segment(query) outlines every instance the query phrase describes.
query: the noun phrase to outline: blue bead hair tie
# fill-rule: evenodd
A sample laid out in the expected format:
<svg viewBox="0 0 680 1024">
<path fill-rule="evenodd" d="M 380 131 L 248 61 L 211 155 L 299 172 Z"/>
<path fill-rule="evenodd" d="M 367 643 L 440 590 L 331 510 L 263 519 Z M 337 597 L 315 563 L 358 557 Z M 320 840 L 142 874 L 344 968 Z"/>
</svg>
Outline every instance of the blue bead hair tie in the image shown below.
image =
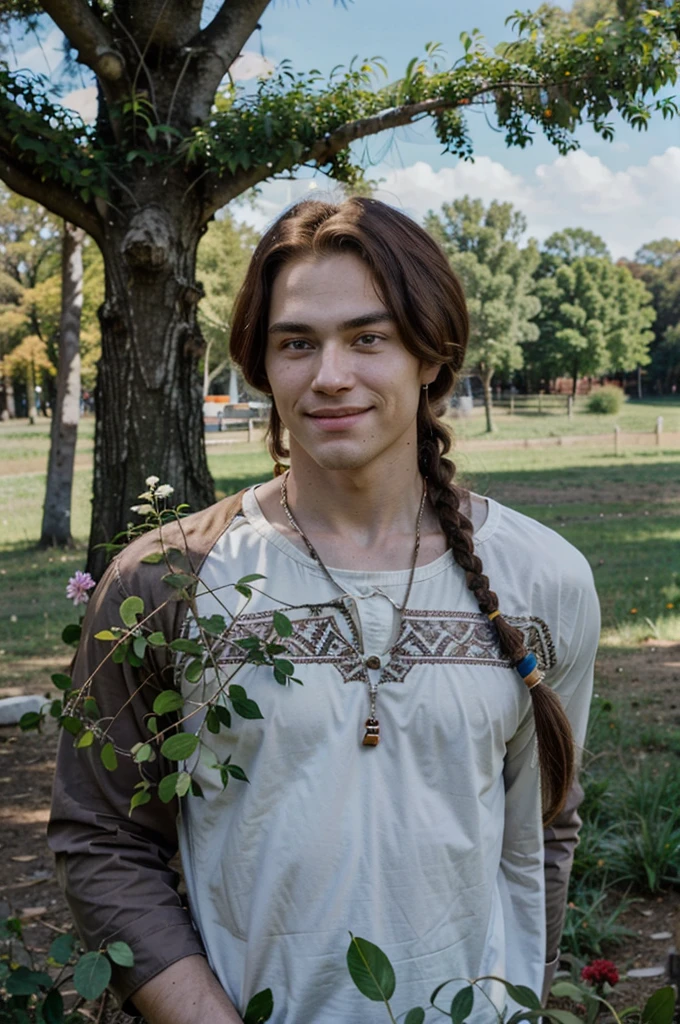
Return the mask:
<svg viewBox="0 0 680 1024">
<path fill-rule="evenodd" d="M 514 667 L 529 689 L 531 689 L 542 681 L 542 677 L 538 666 L 538 662 L 536 656 L 533 652 L 528 652 Z"/>
</svg>

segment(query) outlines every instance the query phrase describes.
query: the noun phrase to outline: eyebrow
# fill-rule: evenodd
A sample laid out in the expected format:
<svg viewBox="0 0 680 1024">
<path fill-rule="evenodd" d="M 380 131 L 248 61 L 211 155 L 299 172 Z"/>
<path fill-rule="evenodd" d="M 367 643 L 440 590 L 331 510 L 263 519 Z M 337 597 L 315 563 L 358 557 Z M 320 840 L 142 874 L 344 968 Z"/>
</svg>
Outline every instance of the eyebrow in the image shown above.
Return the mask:
<svg viewBox="0 0 680 1024">
<path fill-rule="evenodd" d="M 341 322 L 338 326 L 341 331 L 345 331 L 368 326 L 375 324 L 395 321 L 394 317 L 386 311 L 374 311 Z M 269 327 L 269 333 L 296 333 L 307 334 L 314 333 L 314 329 L 311 325 L 296 321 L 277 321 Z"/>
</svg>

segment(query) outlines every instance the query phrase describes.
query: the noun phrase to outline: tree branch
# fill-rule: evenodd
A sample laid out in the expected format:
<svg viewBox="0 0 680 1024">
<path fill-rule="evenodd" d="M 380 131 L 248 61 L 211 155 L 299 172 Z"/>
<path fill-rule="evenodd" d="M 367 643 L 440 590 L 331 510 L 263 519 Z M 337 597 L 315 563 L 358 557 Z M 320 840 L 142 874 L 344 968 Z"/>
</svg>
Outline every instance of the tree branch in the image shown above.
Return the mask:
<svg viewBox="0 0 680 1024">
<path fill-rule="evenodd" d="M 203 51 L 200 74 L 202 88 L 215 90 L 248 39 L 257 27 L 259 19 L 271 0 L 224 0 L 215 17 L 189 44 L 192 50 Z"/>
<path fill-rule="evenodd" d="M 299 164 L 313 163 L 320 168 L 356 140 L 393 128 L 411 123 L 415 120 L 459 105 L 460 101 L 435 98 L 387 109 L 374 115 L 344 124 L 318 141 L 300 157 Z M 262 165 L 230 175 L 210 175 L 205 187 L 206 202 L 204 219 L 206 223 L 214 213 L 240 194 L 272 176 L 272 168 Z M 479 89 L 480 94 L 487 90 Z"/>
<path fill-rule="evenodd" d="M 40 0 L 42 7 L 64 33 L 74 48 L 78 50 L 78 60 L 91 68 L 103 83 L 118 81 L 124 74 L 125 66 L 122 56 L 117 52 L 112 38 L 104 25 L 93 13 L 84 0 Z"/>
<path fill-rule="evenodd" d="M 103 233 L 101 223 L 94 209 L 78 199 L 72 194 L 52 181 L 43 182 L 34 178 L 10 159 L 5 153 L 0 152 L 0 177 L 8 187 L 17 193 L 37 202 L 56 215 L 84 229 L 101 247 L 103 240 Z"/>
</svg>

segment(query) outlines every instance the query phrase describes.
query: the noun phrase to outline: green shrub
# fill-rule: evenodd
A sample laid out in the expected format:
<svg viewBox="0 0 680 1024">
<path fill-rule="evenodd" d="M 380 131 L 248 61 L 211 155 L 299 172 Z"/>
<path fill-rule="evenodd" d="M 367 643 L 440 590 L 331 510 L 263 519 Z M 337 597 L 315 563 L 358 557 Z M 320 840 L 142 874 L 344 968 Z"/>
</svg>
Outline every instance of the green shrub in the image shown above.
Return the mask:
<svg viewBox="0 0 680 1024">
<path fill-rule="evenodd" d="M 625 396 L 623 390 L 617 386 L 613 385 L 606 385 L 593 392 L 588 398 L 587 407 L 587 411 L 591 413 L 602 414 L 616 414 L 620 412 L 625 400 Z"/>
</svg>

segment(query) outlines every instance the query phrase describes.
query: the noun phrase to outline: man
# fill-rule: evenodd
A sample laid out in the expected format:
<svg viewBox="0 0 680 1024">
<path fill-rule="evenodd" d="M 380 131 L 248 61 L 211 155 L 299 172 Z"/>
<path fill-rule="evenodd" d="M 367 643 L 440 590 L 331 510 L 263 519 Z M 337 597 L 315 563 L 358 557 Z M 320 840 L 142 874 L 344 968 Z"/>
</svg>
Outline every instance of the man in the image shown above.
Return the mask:
<svg viewBox="0 0 680 1024">
<path fill-rule="evenodd" d="M 536 522 L 454 486 L 447 431 L 436 415 L 462 366 L 468 334 L 464 298 L 442 252 L 422 229 L 398 212 L 372 200 L 354 199 L 339 206 L 309 201 L 289 210 L 265 235 L 254 256 L 235 310 L 231 352 L 249 382 L 273 397 L 269 440 L 279 476 L 182 521 L 181 539 L 202 579 L 194 606 L 167 602 L 164 568 L 143 562 L 158 540 L 148 535 L 123 551 L 94 593 L 73 678 L 82 685 L 106 653 L 92 635 L 115 622 L 122 597 L 140 595 L 167 637 L 196 636 L 199 620 L 227 615 L 219 671 L 235 675 L 262 710 L 263 720 L 236 718 L 209 741 L 216 763 L 239 765 L 251 782 L 222 788 L 209 757 L 186 764 L 204 798 L 186 797 L 181 810 L 153 799 L 127 816 L 128 798 L 140 774 L 130 761 L 108 774 L 94 754 L 62 741 L 49 837 L 77 923 L 90 947 L 121 938 L 134 947 L 135 967 L 118 972 L 114 988 L 153 1024 L 234 1023 L 257 990 L 274 990 L 274 1024 L 350 1024 L 385 1020 L 384 1006 L 368 1003 L 352 985 L 343 962 L 349 931 L 381 946 L 396 966 L 398 1011 L 427 1004 L 433 988 L 448 979 L 497 975 L 540 992 L 556 963 L 570 866 L 578 831 L 579 786 L 572 779 L 572 742 L 583 744 L 599 628 L 597 601 L 586 560 L 560 537 Z M 154 654 L 142 667 L 104 663 L 94 689 L 103 716 L 114 716 L 121 751 L 150 740 L 147 722 L 154 696 L 173 676 L 188 705 L 216 696 L 220 675 L 206 670 L 199 696 L 181 666 Z M 271 639 L 276 611 L 283 611 L 294 627 L 287 644 L 301 685 L 276 686 L 268 669 L 243 662 L 243 638 Z M 179 840 L 193 926 L 181 904 L 168 863 Z M 481 1024 L 497 1019 L 490 1001 L 479 997 L 472 1018 Z M 164 768 L 158 758 L 143 767 L 152 785 Z M 229 585 L 255 573 L 251 595 Z M 503 1006 L 503 988 L 486 983 L 491 1002 Z M 183 727 L 201 733 L 204 721 L 195 714 Z M 540 799 L 549 826 L 543 835 Z"/>
</svg>

